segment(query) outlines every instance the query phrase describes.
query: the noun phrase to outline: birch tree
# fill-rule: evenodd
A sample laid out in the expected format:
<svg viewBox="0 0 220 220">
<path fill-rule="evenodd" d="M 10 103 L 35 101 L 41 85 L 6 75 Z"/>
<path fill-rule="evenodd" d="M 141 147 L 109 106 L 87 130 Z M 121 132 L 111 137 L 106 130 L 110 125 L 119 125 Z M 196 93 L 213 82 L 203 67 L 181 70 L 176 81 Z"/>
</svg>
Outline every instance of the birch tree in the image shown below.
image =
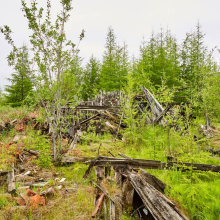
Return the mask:
<svg viewBox="0 0 220 220">
<path fill-rule="evenodd" d="M 51 0 L 47 0 L 47 5 L 46 10 L 38 5 L 36 0 L 31 0 L 29 7 L 25 0 L 21 0 L 22 10 L 28 21 L 28 26 L 32 33 L 30 37 L 30 41 L 32 53 L 30 74 L 29 76 L 33 83 L 36 91 L 45 109 L 48 120 L 52 129 L 52 138 L 54 159 L 56 162 L 61 143 L 60 142 L 62 130 L 62 121 L 61 106 L 67 101 L 62 98 L 63 74 L 68 68 L 78 51 L 79 42 L 84 38 L 84 30 L 81 32 L 77 46 L 66 38 L 65 27 L 70 16 L 70 12 L 72 8 L 72 0 L 60 0 L 61 10 L 56 19 L 55 22 L 52 22 L 51 15 Z M 18 49 L 15 45 L 11 35 L 12 31 L 8 26 L 0 27 L 1 32 L 5 35 L 5 39 L 11 44 L 13 49 L 8 58 L 8 62 L 12 65 L 18 57 Z M 46 103 L 45 102 L 45 98 L 47 98 Z"/>
</svg>

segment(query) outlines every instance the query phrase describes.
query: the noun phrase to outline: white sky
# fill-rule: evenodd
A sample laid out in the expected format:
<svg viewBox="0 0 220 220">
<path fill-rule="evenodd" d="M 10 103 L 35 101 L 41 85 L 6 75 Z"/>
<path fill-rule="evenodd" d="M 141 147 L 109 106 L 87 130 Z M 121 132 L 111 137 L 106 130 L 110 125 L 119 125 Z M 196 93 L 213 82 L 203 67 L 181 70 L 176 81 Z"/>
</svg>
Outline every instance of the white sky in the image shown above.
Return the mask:
<svg viewBox="0 0 220 220">
<path fill-rule="evenodd" d="M 90 58 L 91 54 L 102 60 L 102 54 L 104 50 L 104 46 L 108 27 L 112 26 L 115 32 L 117 38 L 117 42 L 121 43 L 125 40 L 128 45 L 130 55 L 134 54 L 137 57 L 139 53 L 139 47 L 144 35 L 148 41 L 153 29 L 156 33 L 161 27 L 165 28 L 169 27 L 171 31 L 178 39 L 180 43 L 185 37 L 186 32 L 193 30 L 199 19 L 203 31 L 206 35 L 205 40 L 206 45 L 211 49 L 215 46 L 220 46 L 220 1 L 218 0 L 73 0 L 73 5 L 74 9 L 71 12 L 71 16 L 66 28 L 67 37 L 75 43 L 78 43 L 78 38 L 82 29 L 86 29 L 85 37 L 80 46 L 80 54 L 84 59 L 84 63 Z M 27 20 L 23 16 L 21 9 L 21 4 L 20 0 L 0 0 L 0 26 L 7 25 L 14 31 L 12 36 L 15 42 L 16 46 L 20 46 L 24 43 L 28 44 L 29 40 L 28 37 L 31 33 L 28 29 Z M 10 83 L 6 80 L 14 70 L 10 67 L 8 67 L 6 57 L 10 53 L 11 48 L 4 39 L 4 35 L 0 34 L 0 86 Z M 52 0 L 52 11 L 55 16 L 60 10 L 60 0 Z M 45 5 L 46 0 L 38 0 L 39 5 Z M 30 2 L 30 0 L 25 1 Z"/>
</svg>

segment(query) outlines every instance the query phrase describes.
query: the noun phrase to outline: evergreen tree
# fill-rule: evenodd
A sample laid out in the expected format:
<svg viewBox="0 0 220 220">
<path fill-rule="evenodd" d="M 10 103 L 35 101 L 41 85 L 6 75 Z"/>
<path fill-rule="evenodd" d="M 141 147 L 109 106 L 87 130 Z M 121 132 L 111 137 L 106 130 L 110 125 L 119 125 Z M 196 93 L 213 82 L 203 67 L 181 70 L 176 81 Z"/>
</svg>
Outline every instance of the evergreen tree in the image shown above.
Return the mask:
<svg viewBox="0 0 220 220">
<path fill-rule="evenodd" d="M 26 97 L 32 90 L 33 86 L 32 83 L 29 78 L 30 70 L 29 62 L 28 57 L 28 50 L 26 46 L 22 46 L 24 47 L 20 48 L 18 53 L 19 55 L 14 64 L 14 69 L 16 72 L 11 75 L 12 77 L 7 79 L 11 82 L 11 85 L 7 85 L 5 88 L 6 94 L 6 103 L 10 103 L 13 106 L 18 106 L 22 104 L 22 102 Z M 13 65 L 13 63 L 10 64 Z"/>
<path fill-rule="evenodd" d="M 63 76 L 63 80 L 62 93 L 63 99 L 70 101 L 72 100 L 72 101 L 74 100 L 74 96 L 79 93 L 82 87 L 83 75 L 82 59 L 77 53 L 73 59 L 72 59 L 70 64 L 70 68 L 64 72 Z"/>
<path fill-rule="evenodd" d="M 83 80 L 82 92 L 82 97 L 85 101 L 86 100 L 89 98 L 93 98 L 94 95 L 97 94 L 98 86 L 99 88 L 100 76 L 100 62 L 92 55 L 89 61 L 86 65 L 86 67 L 84 71 Z"/>
<path fill-rule="evenodd" d="M 120 90 L 123 86 L 126 81 L 126 75 L 127 77 L 129 63 L 128 62 L 128 53 L 127 46 L 125 43 L 123 47 L 118 46 L 116 43 L 116 37 L 115 37 L 113 29 L 109 27 L 106 40 L 105 49 L 103 57 L 103 62 L 101 67 L 100 78 L 100 89 L 106 90 L 107 91 Z"/>
<path fill-rule="evenodd" d="M 153 40 L 151 37 L 150 44 L 151 47 L 148 47 L 147 42 L 143 39 L 142 43 L 141 41 L 140 52 L 140 58 L 137 60 L 133 62 L 133 71 L 134 85 L 137 90 L 140 86 L 149 87 L 151 83 L 153 64 L 154 55 L 152 57 L 150 53 L 154 54 L 154 38 Z"/>
<path fill-rule="evenodd" d="M 198 21 L 195 32 L 187 33 L 184 41 L 182 45 L 181 54 L 181 68 L 180 75 L 183 80 L 187 82 L 189 87 L 194 88 L 195 88 L 197 92 L 202 85 L 201 82 L 203 81 L 201 71 L 201 69 L 204 64 L 205 58 L 207 55 L 207 49 L 204 45 L 204 38 L 205 34 L 203 34 L 201 30 L 201 26 Z"/>
<path fill-rule="evenodd" d="M 111 91 L 114 90 L 116 77 L 116 37 L 115 37 L 113 29 L 110 27 L 109 27 L 107 35 L 105 49 L 103 57 L 103 62 L 101 70 L 100 81 L 100 88 L 107 91 Z"/>
<path fill-rule="evenodd" d="M 157 88 L 162 85 L 162 78 L 166 77 L 166 82 L 168 87 L 172 88 L 173 86 L 177 84 L 177 78 L 179 75 L 179 49 L 175 38 L 171 34 L 169 30 L 165 33 L 163 29 L 161 29 L 160 33 L 156 34 L 155 36 L 153 32 L 149 42 L 143 41 L 140 50 L 140 57 L 137 64 L 137 71 L 136 73 L 137 81 L 147 87 L 151 85 Z"/>
<path fill-rule="evenodd" d="M 3 95 L 4 97 L 2 87 L 0 85 L 0 107 L 4 102 L 4 98 Z"/>
<path fill-rule="evenodd" d="M 126 84 L 127 80 L 127 77 L 129 69 L 129 64 L 128 49 L 126 44 L 125 41 L 123 47 L 120 47 L 120 45 L 117 46 L 116 51 L 116 75 L 115 86 L 116 90 L 122 90 L 122 87 Z"/>
</svg>

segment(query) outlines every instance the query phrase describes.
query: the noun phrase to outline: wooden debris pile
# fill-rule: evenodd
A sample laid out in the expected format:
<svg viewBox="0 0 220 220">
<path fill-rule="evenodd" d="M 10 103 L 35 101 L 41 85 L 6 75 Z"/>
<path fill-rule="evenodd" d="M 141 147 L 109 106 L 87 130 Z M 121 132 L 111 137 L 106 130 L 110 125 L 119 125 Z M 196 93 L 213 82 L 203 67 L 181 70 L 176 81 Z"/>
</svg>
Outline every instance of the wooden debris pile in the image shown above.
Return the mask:
<svg viewBox="0 0 220 220">
<path fill-rule="evenodd" d="M 18 206 L 11 207 L 11 211 L 18 209 L 27 210 L 31 207 L 32 209 L 36 209 L 40 206 L 44 206 L 53 196 L 59 192 L 59 190 L 62 195 L 63 190 L 67 190 L 65 187 L 66 183 L 64 178 L 59 178 L 57 173 L 51 172 L 37 166 L 31 161 L 35 159 L 40 156 L 40 152 L 24 148 L 23 150 L 19 152 L 15 155 L 16 161 L 12 165 L 11 170 L 7 171 L 0 171 L 0 181 L 2 184 L 7 184 L 7 191 L 4 195 L 5 195 L 7 199 L 7 195 L 11 195 L 10 198 L 16 201 Z M 35 191 L 32 190 L 34 187 Z M 51 187 L 51 182 L 53 184 Z"/>
<path fill-rule="evenodd" d="M 63 139 L 68 139 L 70 144 L 70 151 L 74 149 L 77 143 L 80 139 L 84 131 L 88 131 L 90 128 L 98 134 L 102 134 L 105 132 L 109 132 L 117 138 L 123 138 L 119 131 L 127 126 L 123 122 L 126 118 L 122 110 L 122 106 L 125 105 L 126 99 L 126 95 L 122 92 L 118 91 L 108 92 L 102 91 L 100 90 L 98 95 L 95 96 L 95 99 L 89 99 L 86 101 L 76 100 L 77 106 L 72 107 L 70 101 L 64 106 L 62 107 L 63 123 L 67 129 L 61 134 Z M 137 115 L 145 114 L 146 119 L 146 123 L 158 123 L 166 126 L 166 120 L 163 119 L 166 114 L 172 114 L 172 105 L 168 105 L 165 109 L 162 106 L 150 92 L 148 89 L 142 87 L 143 95 L 137 95 L 133 98 L 135 102 L 139 103 L 134 107 L 138 109 Z M 52 135 L 52 130 L 50 124 L 47 119 L 43 124 L 37 123 L 34 128 L 37 130 L 41 130 L 43 134 L 48 135 Z"/>
<path fill-rule="evenodd" d="M 126 156 L 124 159 L 116 158 L 111 158 L 100 157 L 94 160 L 89 161 L 90 165 L 83 178 L 88 178 L 94 166 L 96 166 L 96 172 L 97 182 L 92 180 L 92 183 L 97 187 L 97 194 L 95 200 L 95 206 L 94 211 L 92 214 L 92 218 L 100 216 L 100 218 L 113 220 L 122 218 L 122 210 L 126 210 L 130 215 L 135 216 L 139 219 L 156 220 L 166 220 L 170 219 L 177 220 L 189 220 L 182 211 L 177 208 L 175 204 L 168 199 L 164 194 L 164 191 L 167 185 L 154 176 L 142 169 L 137 170 L 133 168 L 133 165 L 140 166 L 136 159 L 132 159 Z M 110 177 L 111 168 L 112 166 L 115 173 L 115 181 L 118 185 L 120 192 L 116 191 L 117 192 L 110 196 L 108 190 L 105 186 L 105 182 L 106 178 L 110 182 L 114 181 Z M 151 167 L 155 167 L 155 164 L 151 163 Z"/>
</svg>

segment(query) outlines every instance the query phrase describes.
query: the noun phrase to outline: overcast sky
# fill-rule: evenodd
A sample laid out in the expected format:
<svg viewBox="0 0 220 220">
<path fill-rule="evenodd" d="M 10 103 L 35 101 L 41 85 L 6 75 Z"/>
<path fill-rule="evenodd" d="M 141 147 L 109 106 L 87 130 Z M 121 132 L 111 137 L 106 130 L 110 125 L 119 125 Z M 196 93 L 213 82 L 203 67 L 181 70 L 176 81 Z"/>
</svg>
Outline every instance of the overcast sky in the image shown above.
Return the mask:
<svg viewBox="0 0 220 220">
<path fill-rule="evenodd" d="M 92 54 L 101 60 L 103 51 L 108 27 L 110 26 L 114 29 L 118 44 L 126 40 L 130 55 L 138 56 L 140 43 L 145 35 L 146 41 L 150 36 L 154 28 L 155 33 L 162 27 L 170 29 L 180 42 L 184 39 L 186 33 L 194 29 L 199 19 L 203 31 L 206 35 L 205 42 L 210 49 L 216 46 L 220 46 L 220 0 L 73 0 L 73 5 L 74 9 L 71 12 L 71 17 L 66 27 L 67 37 L 77 44 L 82 28 L 86 30 L 85 37 L 80 46 L 80 54 L 84 59 L 84 64 Z M 0 0 L 0 26 L 9 25 L 13 32 L 12 36 L 15 42 L 16 46 L 22 46 L 23 43 L 29 44 L 28 36 L 32 33 L 28 29 L 27 20 L 23 16 L 21 9 L 21 4 L 20 0 Z M 10 67 L 8 67 L 6 57 L 10 53 L 11 49 L 5 40 L 3 35 L 0 33 L 0 86 L 10 83 L 6 80 L 14 70 Z M 54 16 L 61 10 L 59 0 L 52 0 L 52 11 Z M 44 6 L 47 0 L 38 0 L 40 6 Z M 25 1 L 30 2 L 30 0 Z"/>
</svg>

